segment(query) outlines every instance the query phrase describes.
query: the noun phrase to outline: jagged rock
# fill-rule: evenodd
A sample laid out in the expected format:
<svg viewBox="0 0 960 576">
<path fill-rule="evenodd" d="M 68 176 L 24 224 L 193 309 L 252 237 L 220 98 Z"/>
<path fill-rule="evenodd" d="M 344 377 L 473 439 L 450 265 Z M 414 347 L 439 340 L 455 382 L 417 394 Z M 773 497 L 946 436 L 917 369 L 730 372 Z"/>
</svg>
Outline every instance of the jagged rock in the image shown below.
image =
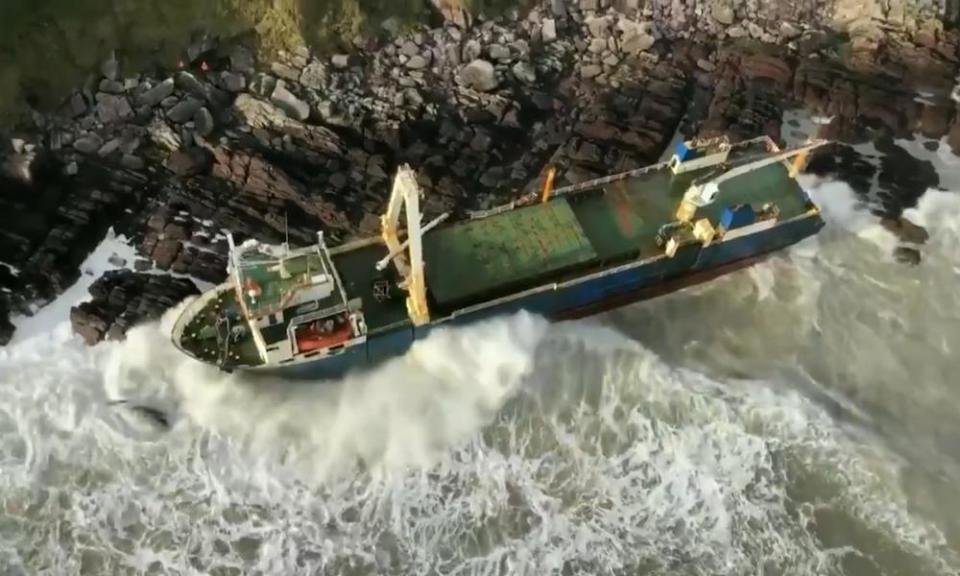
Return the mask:
<svg viewBox="0 0 960 576">
<path fill-rule="evenodd" d="M 218 41 L 216 37 L 204 32 L 201 36 L 190 44 L 187 49 L 187 59 L 192 63 L 196 61 L 202 56 L 216 49 L 218 45 Z"/>
<path fill-rule="evenodd" d="M 170 126 L 158 118 L 154 118 L 147 127 L 147 132 L 148 136 L 153 143 L 158 146 L 169 151 L 178 150 L 182 144 L 179 136 L 174 132 Z"/>
<path fill-rule="evenodd" d="M 475 39 L 469 39 L 464 45 L 462 51 L 462 61 L 472 61 L 478 59 L 481 54 L 482 54 L 483 48 L 479 41 Z"/>
<path fill-rule="evenodd" d="M 510 58 L 510 50 L 506 47 L 500 44 L 493 44 L 488 47 L 488 53 L 491 58 L 495 60 L 502 61 L 508 61 Z"/>
<path fill-rule="evenodd" d="M 541 38 L 544 43 L 551 43 L 557 39 L 556 21 L 551 18 L 544 18 L 542 21 Z"/>
<path fill-rule="evenodd" d="M 250 50 L 242 46 L 234 46 L 230 51 L 230 65 L 232 70 L 241 74 L 254 72 L 255 61 L 253 54 Z"/>
<path fill-rule="evenodd" d="M 400 49 L 400 53 L 409 57 L 420 54 L 420 47 L 414 42 L 409 40 L 404 42 Z"/>
<path fill-rule="evenodd" d="M 203 107 L 198 110 L 194 116 L 194 121 L 197 132 L 200 136 L 206 137 L 210 135 L 214 128 L 214 118 L 208 109 Z"/>
<path fill-rule="evenodd" d="M 422 95 L 414 88 L 413 87 L 405 89 L 402 94 L 404 102 L 408 105 L 414 107 L 418 107 L 423 104 L 424 101 Z"/>
<path fill-rule="evenodd" d="M 193 98 L 188 98 L 183 100 L 168 110 L 166 116 L 172 121 L 181 124 L 190 121 L 194 116 L 203 106 L 203 102 Z"/>
<path fill-rule="evenodd" d="M 423 56 L 416 54 L 411 57 L 406 63 L 405 66 L 410 69 L 417 70 L 421 69 L 426 68 L 429 64 L 428 60 Z"/>
<path fill-rule="evenodd" d="M 170 171 L 179 176 L 184 177 L 202 173 L 208 170 L 212 162 L 212 155 L 206 149 L 197 147 L 193 147 L 183 150 L 178 150 L 173 152 L 166 162 L 166 166 Z"/>
<path fill-rule="evenodd" d="M 592 64 L 582 66 L 581 71 L 581 76 L 585 79 L 590 79 L 595 77 L 601 74 L 603 70 L 601 66 Z"/>
<path fill-rule="evenodd" d="M 718 1 L 713 3 L 711 11 L 711 15 L 715 21 L 722 25 L 728 26 L 734 23 L 735 17 L 734 9 L 731 2 L 725 1 Z"/>
<path fill-rule="evenodd" d="M 960 155 L 960 122 L 955 121 L 951 127 L 947 137 L 947 142 L 951 148 L 952 152 L 957 155 Z"/>
<path fill-rule="evenodd" d="M 925 107 L 912 101 L 916 94 L 907 81 L 864 82 L 844 68 L 851 44 L 828 34 L 791 27 L 785 20 L 819 26 L 801 7 L 769 6 L 761 2 L 645 2 L 642 14 L 637 0 L 553 0 L 534 7 L 527 18 L 480 19 L 475 28 L 419 29 L 392 42 L 371 38 L 354 60 L 345 54 L 319 62 L 302 50 L 283 56 L 274 73 L 290 79 L 281 84 L 268 73 L 255 73 L 250 52 L 220 49 L 192 74 L 179 73 L 159 84 L 122 85 L 136 111 L 133 121 L 102 127 L 89 108 L 96 92 L 117 97 L 118 84 L 95 77 L 63 107 L 68 125 L 52 124 L 38 140 L 64 147 L 67 162 L 76 159 L 69 148 L 109 152 L 109 160 L 83 159 L 83 178 L 68 179 L 68 193 L 92 179 L 98 182 L 97 194 L 131 197 L 124 208 L 137 209 L 134 199 L 177 206 L 145 229 L 142 253 L 176 272 L 222 277 L 224 243 L 216 231 L 226 227 L 250 237 L 282 239 L 284 214 L 289 211 L 293 237 L 310 242 L 313 228 L 322 225 L 340 242 L 365 229 L 375 230 L 395 161 L 416 161 L 424 189 L 444 198 L 430 210 L 497 203 L 502 193 L 522 187 L 556 151 L 560 173 L 571 182 L 655 160 L 689 108 L 684 131 L 703 134 L 712 130 L 737 138 L 777 129 L 785 102 L 804 101 L 819 114 L 838 118 L 828 129 L 847 136 L 863 126 L 902 135 L 917 128 L 929 136 L 944 131 L 954 114 L 950 107 Z M 31 209 L 25 218 L 4 219 L 3 213 L 20 214 L 0 196 L 0 240 L 6 253 L 53 263 L 83 237 L 85 226 L 114 221 L 83 205 L 98 197 L 86 192 L 71 202 L 51 202 L 58 225 L 16 238 L 12 220 L 41 221 Z M 904 15 L 900 30 L 876 25 L 883 38 L 848 30 L 860 49 L 877 44 L 871 55 L 889 76 L 919 70 L 923 57 L 952 63 L 958 50 L 949 30 L 931 29 L 924 41 L 937 40 L 934 50 L 909 44 L 923 24 Z M 731 8 L 732 35 L 752 36 L 762 42 L 795 37 L 798 50 L 771 50 L 749 43 L 758 56 L 730 42 L 714 51 L 713 40 L 729 35 L 714 13 L 716 6 Z M 897 169 L 879 195 L 908 198 L 930 181 L 911 178 L 909 169 Z M 188 147 L 166 161 L 172 174 L 149 165 L 149 187 L 132 180 L 100 182 L 96 171 L 103 167 L 111 179 L 145 177 L 135 172 L 182 145 Z M 191 96 L 201 105 L 176 125 L 165 120 Z M 207 101 L 234 92 L 237 98 L 232 109 Z M 272 97 L 284 90 L 295 98 L 292 111 Z M 311 113 L 339 130 L 305 123 Z M 477 197 L 466 192 L 477 180 L 487 189 Z M 954 128 L 949 141 L 960 149 L 960 128 Z M 217 138 L 207 141 L 215 117 Z M 99 131 L 95 146 L 85 137 Z M 231 70 L 220 68 L 229 54 Z M 467 71 L 480 59 L 482 70 Z M 35 257 L 33 246 L 48 246 Z M 520 86 L 542 82 L 536 90 Z M 131 143 L 144 141 L 141 152 Z"/>
<path fill-rule="evenodd" d="M 655 39 L 651 36 L 641 32 L 623 39 L 621 43 L 621 50 L 626 54 L 634 55 L 647 50 L 655 43 Z"/>
<path fill-rule="evenodd" d="M 141 158 L 137 156 L 130 154 L 124 154 L 121 159 L 121 164 L 126 168 L 132 170 L 142 170 L 145 166 L 145 161 Z"/>
<path fill-rule="evenodd" d="M 310 116 L 310 108 L 307 103 L 299 99 L 287 89 L 282 81 L 277 83 L 270 97 L 271 102 L 293 119 L 304 121 Z"/>
<path fill-rule="evenodd" d="M 270 72 L 275 76 L 281 79 L 292 82 L 298 82 L 300 75 L 300 70 L 288 65 L 278 62 L 273 62 L 270 67 Z"/>
<path fill-rule="evenodd" d="M 155 86 L 144 93 L 137 99 L 138 105 L 152 107 L 158 105 L 166 98 L 172 95 L 175 89 L 175 83 L 172 78 L 168 78 Z"/>
<path fill-rule="evenodd" d="M 170 96 L 165 98 L 161 101 L 160 105 L 163 109 L 167 110 L 171 108 L 180 102 L 180 99 L 176 96 Z"/>
<path fill-rule="evenodd" d="M 903 217 L 897 219 L 885 218 L 881 220 L 881 224 L 889 231 L 897 236 L 901 241 L 914 244 L 924 244 L 929 238 L 929 234 L 925 228 L 917 225 Z"/>
<path fill-rule="evenodd" d="M 75 92 L 71 97 L 70 102 L 70 106 L 72 114 L 75 117 L 83 115 L 87 110 L 87 103 L 83 96 L 80 92 Z"/>
<path fill-rule="evenodd" d="M 250 85 L 250 91 L 264 98 L 269 98 L 278 83 L 277 79 L 271 76 L 264 74 L 257 74 L 254 78 Z"/>
<path fill-rule="evenodd" d="M 92 154 L 98 151 L 103 144 L 102 139 L 96 134 L 91 133 L 77 138 L 73 143 L 74 150 L 86 154 Z"/>
<path fill-rule="evenodd" d="M 327 81 L 327 75 L 326 68 L 322 62 L 315 60 L 306 65 L 301 74 L 299 81 L 303 86 L 317 90 L 323 89 Z"/>
<path fill-rule="evenodd" d="M 126 97 L 102 93 L 97 93 L 96 97 L 97 105 L 97 115 L 99 120 L 104 123 L 108 124 L 128 119 L 133 117 L 134 113 Z"/>
<path fill-rule="evenodd" d="M 497 166 L 488 169 L 482 174 L 479 180 L 480 184 L 489 188 L 495 188 L 502 184 L 502 183 L 506 177 L 506 173 L 504 168 Z"/>
<path fill-rule="evenodd" d="M 89 345 L 93 345 L 105 339 L 120 340 L 125 336 L 126 331 L 140 323 L 158 319 L 168 309 L 190 296 L 198 295 L 200 291 L 193 281 L 164 275 L 150 274 L 122 269 L 107 272 L 92 284 L 88 290 L 94 299 L 71 308 L 70 317 L 72 328 Z"/>
<path fill-rule="evenodd" d="M 151 255 L 156 267 L 162 270 L 169 270 L 174 261 L 179 254 L 182 246 L 181 241 L 176 239 L 163 239 L 158 241 Z"/>
<path fill-rule="evenodd" d="M 124 83 L 114 80 L 105 78 L 100 82 L 99 87 L 100 91 L 103 92 L 113 94 L 122 94 L 125 89 Z"/>
<path fill-rule="evenodd" d="M 905 246 L 897 246 L 894 251 L 894 256 L 897 262 L 912 265 L 918 265 L 921 261 L 921 254 L 916 248 Z"/>
<path fill-rule="evenodd" d="M 15 331 L 15 327 L 9 320 L 5 304 L 1 295 L 0 298 L 0 346 L 4 346 L 10 342 Z"/>
<path fill-rule="evenodd" d="M 136 132 L 126 132 L 121 138 L 120 150 L 126 154 L 130 154 L 137 150 L 140 146 L 141 142 L 140 138 Z"/>
<path fill-rule="evenodd" d="M 627 20 L 622 19 L 617 22 L 617 28 L 621 31 L 620 50 L 626 54 L 634 55 L 647 50 L 655 43 L 655 39 L 649 34 L 645 25 Z"/>
<path fill-rule="evenodd" d="M 109 324 L 101 315 L 98 310 L 88 303 L 82 303 L 81 305 L 71 308 L 70 315 L 70 320 L 73 332 L 77 334 L 89 345 L 93 345 L 102 340 L 109 328 Z"/>
<path fill-rule="evenodd" d="M 486 60 L 476 59 L 462 69 L 460 73 L 460 78 L 464 85 L 470 88 L 483 92 L 488 92 L 494 90 L 498 85 L 495 70 L 492 64 Z"/>
<path fill-rule="evenodd" d="M 242 74 L 226 71 L 221 73 L 220 81 L 221 86 L 226 90 L 232 92 L 242 92 L 246 87 L 246 79 Z"/>
<path fill-rule="evenodd" d="M 780 25 L 779 33 L 781 38 L 784 40 L 791 40 L 800 36 L 801 32 L 798 28 L 789 22 L 783 21 Z"/>
<path fill-rule="evenodd" d="M 726 30 L 726 35 L 731 38 L 735 39 L 742 38 L 748 35 L 748 31 L 744 27 L 740 25 L 736 25 L 731 27 Z"/>
<path fill-rule="evenodd" d="M 206 93 L 206 89 L 203 83 L 198 80 L 194 75 L 186 71 L 179 71 L 174 78 L 176 87 L 177 87 L 200 98 L 204 98 Z"/>
<path fill-rule="evenodd" d="M 175 84 L 182 90 L 200 100 L 204 100 L 214 107 L 218 108 L 225 105 L 229 102 L 229 96 L 225 93 L 214 86 L 208 83 L 200 81 L 197 77 L 190 73 L 185 71 L 180 71 L 175 78 Z"/>
<path fill-rule="evenodd" d="M 924 106 L 921 116 L 920 123 L 920 130 L 923 135 L 928 138 L 938 139 L 946 135 L 949 129 L 951 110 L 945 106 Z"/>
<path fill-rule="evenodd" d="M 106 157 L 114 152 L 120 148 L 121 138 L 114 138 L 104 144 L 96 153 L 101 157 Z"/>
<path fill-rule="evenodd" d="M 112 51 L 110 58 L 103 62 L 101 66 L 101 72 L 106 79 L 113 81 L 117 80 L 119 72 L 119 63 L 116 58 L 114 53 Z"/>
<path fill-rule="evenodd" d="M 609 34 L 610 20 L 605 17 L 594 17 L 592 18 L 588 18 L 585 23 L 591 36 L 595 38 L 605 40 Z"/>
<path fill-rule="evenodd" d="M 514 76 L 519 80 L 527 84 L 534 84 L 537 78 L 535 69 L 529 62 L 519 61 L 513 65 L 512 69 Z"/>
</svg>

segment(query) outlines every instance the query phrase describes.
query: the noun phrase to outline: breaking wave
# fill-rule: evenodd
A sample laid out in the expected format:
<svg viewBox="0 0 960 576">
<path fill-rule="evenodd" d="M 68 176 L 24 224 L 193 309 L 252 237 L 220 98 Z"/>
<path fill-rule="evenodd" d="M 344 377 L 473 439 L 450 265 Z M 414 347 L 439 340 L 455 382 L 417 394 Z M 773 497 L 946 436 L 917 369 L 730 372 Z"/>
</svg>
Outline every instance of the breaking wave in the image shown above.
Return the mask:
<svg viewBox="0 0 960 576">
<path fill-rule="evenodd" d="M 943 452 L 958 435 L 952 423 L 958 408 L 946 355 L 960 342 L 956 321 L 956 266 L 960 203 L 954 193 L 928 194 L 909 216 L 932 234 L 917 268 L 891 265 L 892 236 L 860 211 L 843 185 L 809 186 L 829 223 L 823 234 L 742 274 L 593 320 L 552 325 L 526 313 L 432 334 L 407 355 L 378 369 L 337 382 L 250 381 L 186 360 L 174 350 L 167 336 L 175 310 L 158 323 L 137 327 L 124 342 L 86 348 L 63 327 L 0 352 L 0 573 L 334 574 L 853 574 L 876 573 L 951 574 L 958 568 L 959 514 L 949 489 L 960 479 L 960 455 Z M 122 397 L 171 415 L 166 432 L 105 402 Z"/>
</svg>

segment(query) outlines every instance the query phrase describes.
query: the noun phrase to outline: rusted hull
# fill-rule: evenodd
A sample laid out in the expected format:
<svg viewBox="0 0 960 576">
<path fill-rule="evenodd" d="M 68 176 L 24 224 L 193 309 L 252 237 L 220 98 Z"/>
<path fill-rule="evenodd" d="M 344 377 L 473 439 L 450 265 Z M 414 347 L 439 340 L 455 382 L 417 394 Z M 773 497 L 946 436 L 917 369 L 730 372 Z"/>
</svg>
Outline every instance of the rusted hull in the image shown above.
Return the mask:
<svg viewBox="0 0 960 576">
<path fill-rule="evenodd" d="M 416 341 L 427 337 L 436 328 L 462 326 L 518 312 L 522 310 L 541 315 L 552 321 L 572 320 L 586 317 L 700 284 L 748 267 L 783 249 L 817 233 L 824 224 L 818 215 L 814 214 L 777 227 L 705 248 L 698 245 L 683 249 L 672 258 L 663 258 L 647 263 L 639 262 L 614 268 L 591 277 L 574 280 L 564 285 L 546 286 L 539 290 L 483 305 L 477 309 L 466 310 L 417 328 L 407 325 L 370 335 L 364 346 L 346 353 L 298 365 L 259 371 L 290 378 L 324 379 L 337 378 L 349 371 L 373 367 L 405 353 Z"/>
<path fill-rule="evenodd" d="M 767 258 L 767 254 L 746 258 L 712 269 L 688 273 L 659 284 L 640 288 L 634 291 L 618 294 L 598 301 L 589 305 L 575 308 L 567 309 L 547 317 L 552 321 L 576 320 L 599 314 L 625 306 L 671 293 L 693 286 L 698 285 L 751 266 Z"/>
</svg>

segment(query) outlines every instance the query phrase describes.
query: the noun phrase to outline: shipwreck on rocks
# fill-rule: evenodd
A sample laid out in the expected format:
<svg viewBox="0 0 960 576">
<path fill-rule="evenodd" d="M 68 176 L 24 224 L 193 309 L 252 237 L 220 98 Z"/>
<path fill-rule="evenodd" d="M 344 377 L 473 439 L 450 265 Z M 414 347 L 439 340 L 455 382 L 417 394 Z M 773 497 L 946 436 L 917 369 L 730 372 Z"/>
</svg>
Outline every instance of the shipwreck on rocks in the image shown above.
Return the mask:
<svg viewBox="0 0 960 576">
<path fill-rule="evenodd" d="M 11 139 L 2 141 L 4 161 L 19 153 L 18 169 L 0 178 L 0 343 L 9 339 L 14 327 L 6 318 L 28 314 L 78 280 L 81 264 L 111 225 L 135 244 L 141 258 L 137 270 L 181 274 L 214 284 L 224 280 L 229 250 L 225 232 L 270 243 L 310 244 L 320 228 L 332 247 L 376 233 L 393 172 L 405 162 L 415 169 L 427 219 L 449 212 L 451 223 L 538 188 L 544 165 L 554 165 L 558 188 L 655 163 L 677 134 L 687 138 L 725 136 L 735 143 L 763 134 L 780 143 L 784 110 L 798 106 L 831 120 L 810 136 L 853 142 L 919 136 L 957 146 L 960 137 L 955 104 L 950 98 L 958 61 L 956 30 L 943 26 L 945 5 L 906 2 L 870 3 L 871 26 L 849 26 L 850 3 L 768 3 L 757 9 L 748 3 L 706 0 L 686 3 L 590 0 L 544 2 L 491 19 L 460 13 L 441 2 L 440 25 L 415 27 L 403 35 L 387 30 L 330 56 L 299 46 L 268 60 L 239 40 L 202 36 L 175 62 L 166 62 L 149 73 L 127 70 L 111 56 L 83 87 L 65 97 L 59 110 L 34 111 Z M 935 181 L 914 162 L 886 149 L 889 162 L 878 172 L 881 214 L 892 221 Z M 842 158 L 824 159 L 840 152 L 834 146 L 810 165 L 846 178 L 862 178 L 859 166 Z M 123 334 L 106 316 L 92 339 Z"/>
</svg>

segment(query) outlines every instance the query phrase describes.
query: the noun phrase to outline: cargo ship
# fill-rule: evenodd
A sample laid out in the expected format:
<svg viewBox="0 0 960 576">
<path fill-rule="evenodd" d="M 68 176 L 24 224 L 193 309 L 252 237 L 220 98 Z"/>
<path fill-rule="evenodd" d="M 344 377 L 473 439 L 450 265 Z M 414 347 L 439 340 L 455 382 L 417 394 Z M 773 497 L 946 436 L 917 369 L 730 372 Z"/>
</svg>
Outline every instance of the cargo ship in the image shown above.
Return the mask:
<svg viewBox="0 0 960 576">
<path fill-rule="evenodd" d="M 413 169 L 403 164 L 396 173 L 379 235 L 330 248 L 319 230 L 315 245 L 297 248 L 249 239 L 237 245 L 229 233 L 228 279 L 186 305 L 172 331 L 173 342 L 184 354 L 224 370 L 310 378 L 336 378 L 355 368 L 371 367 L 402 354 L 436 327 L 459 325 L 525 309 L 554 321 L 579 318 L 700 283 L 744 267 L 817 233 L 824 224 L 818 209 L 795 179 L 811 151 L 829 142 L 817 140 L 783 150 L 768 136 L 732 143 L 724 137 L 678 142 L 668 161 L 559 188 L 553 186 L 555 170 L 548 168 L 536 189 L 506 204 L 450 222 L 446 213 L 424 225 L 420 209 L 421 193 Z"/>
</svg>

